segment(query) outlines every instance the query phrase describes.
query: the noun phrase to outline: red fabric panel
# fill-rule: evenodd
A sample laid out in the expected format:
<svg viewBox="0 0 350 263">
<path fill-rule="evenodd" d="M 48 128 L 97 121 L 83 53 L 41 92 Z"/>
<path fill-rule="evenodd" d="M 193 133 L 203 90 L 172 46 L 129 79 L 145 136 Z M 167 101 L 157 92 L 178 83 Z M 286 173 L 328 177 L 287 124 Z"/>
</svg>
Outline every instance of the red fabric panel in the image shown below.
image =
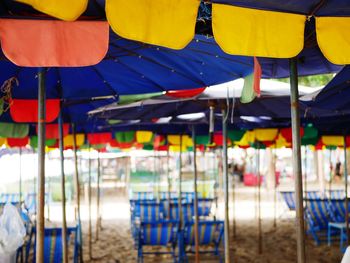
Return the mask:
<svg viewBox="0 0 350 263">
<path fill-rule="evenodd" d="M 223 137 L 222 133 L 215 133 L 213 138 L 213 142 L 214 142 L 216 146 L 223 146 Z M 229 145 L 230 141 L 227 137 L 227 142 Z"/>
<path fill-rule="evenodd" d="M 321 138 L 320 138 L 316 144 L 315 146 L 315 150 L 322 150 L 324 145 Z"/>
<path fill-rule="evenodd" d="M 165 141 L 165 137 L 161 135 L 157 135 L 156 137 L 155 135 L 154 144 L 154 148 L 158 148 L 163 145 L 164 145 Z"/>
<path fill-rule="evenodd" d="M 164 146 L 159 146 L 154 148 L 154 150 L 159 151 L 167 151 L 168 149 L 168 145 L 162 145 Z"/>
<path fill-rule="evenodd" d="M 55 20 L 37 20 L 15 19 L 0 19 L 0 31 L 1 45 L 3 52 L 8 59 L 18 66 L 37 67 L 74 67 L 95 65 L 104 58 L 108 49 L 109 35 L 109 24 L 105 21 L 83 21 L 67 22 Z"/>
<path fill-rule="evenodd" d="M 258 60 L 255 56 L 254 59 L 254 91 L 257 97 L 260 97 L 260 82 L 262 74 L 262 70 Z"/>
<path fill-rule="evenodd" d="M 113 139 L 112 138 L 109 143 L 111 147 L 123 149 L 129 149 L 134 146 L 132 145 L 135 143 L 121 143 Z"/>
<path fill-rule="evenodd" d="M 45 129 L 46 131 L 46 139 L 59 139 L 59 125 L 57 124 L 47 124 Z M 63 124 L 63 137 L 69 134 L 69 124 Z M 36 131 L 38 134 L 38 127 L 36 124 Z"/>
<path fill-rule="evenodd" d="M 16 122 L 25 123 L 38 122 L 38 100 L 13 99 L 11 104 L 10 111 L 11 118 Z M 60 109 L 60 99 L 46 99 L 46 122 L 53 122 L 58 116 Z"/>
<path fill-rule="evenodd" d="M 166 94 L 168 96 L 178 98 L 190 98 L 198 95 L 202 93 L 205 89 L 205 86 L 204 88 L 200 88 L 185 90 L 175 90 L 167 91 Z"/>
<path fill-rule="evenodd" d="M 110 142 L 112 139 L 112 134 L 110 133 L 92 133 L 88 134 L 88 140 L 91 145 L 101 144 L 105 144 Z"/>
<path fill-rule="evenodd" d="M 25 137 L 23 138 L 7 138 L 7 144 L 11 147 L 25 147 L 29 142 L 29 137 Z"/>
<path fill-rule="evenodd" d="M 286 139 L 286 141 L 291 143 L 292 141 L 292 128 L 282 128 L 280 131 L 281 135 Z M 300 130 L 300 137 L 302 138 L 304 134 L 304 128 L 301 127 Z"/>
</svg>

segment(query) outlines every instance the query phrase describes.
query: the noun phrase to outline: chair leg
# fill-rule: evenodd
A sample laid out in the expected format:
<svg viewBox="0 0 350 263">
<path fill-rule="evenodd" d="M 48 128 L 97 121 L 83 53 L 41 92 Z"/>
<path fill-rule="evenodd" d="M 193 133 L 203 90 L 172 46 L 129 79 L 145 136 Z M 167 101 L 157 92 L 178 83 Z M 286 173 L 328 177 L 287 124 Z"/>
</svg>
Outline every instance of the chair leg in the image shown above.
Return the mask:
<svg viewBox="0 0 350 263">
<path fill-rule="evenodd" d="M 327 241 L 329 247 L 331 244 L 331 227 L 329 224 L 328 226 L 327 239 L 328 243 Z"/>
</svg>

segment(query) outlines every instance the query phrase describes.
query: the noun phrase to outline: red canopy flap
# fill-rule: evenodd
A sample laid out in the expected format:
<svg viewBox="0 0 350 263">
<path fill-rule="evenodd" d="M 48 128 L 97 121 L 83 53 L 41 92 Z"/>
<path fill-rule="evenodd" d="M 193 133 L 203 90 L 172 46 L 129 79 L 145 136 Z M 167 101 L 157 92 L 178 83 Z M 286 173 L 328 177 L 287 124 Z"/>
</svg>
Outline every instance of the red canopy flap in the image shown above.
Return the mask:
<svg viewBox="0 0 350 263">
<path fill-rule="evenodd" d="M 166 94 L 168 96 L 178 98 L 190 98 L 198 95 L 202 93 L 205 89 L 205 86 L 204 88 L 200 88 L 185 90 L 175 90 L 167 91 Z"/>
<path fill-rule="evenodd" d="M 112 139 L 112 134 L 110 133 L 92 133 L 88 134 L 88 140 L 91 145 L 101 144 L 105 144 L 110 142 Z"/>
<path fill-rule="evenodd" d="M 108 49 L 109 35 L 109 26 L 107 22 L 103 21 L 82 21 L 68 22 L 53 20 L 36 20 L 14 19 L 0 19 L 0 30 L 1 46 L 5 56 L 15 64 L 19 66 L 36 67 L 74 67 L 95 65 L 103 59 Z"/>
<path fill-rule="evenodd" d="M 29 137 L 25 137 L 23 138 L 7 138 L 7 144 L 11 147 L 25 147 L 29 142 Z"/>
<path fill-rule="evenodd" d="M 38 122 L 38 100 L 13 99 L 11 104 L 10 111 L 11 118 L 16 122 L 25 123 L 33 123 Z M 60 109 L 60 99 L 46 99 L 46 122 L 53 122 L 58 116 Z"/>
<path fill-rule="evenodd" d="M 292 141 L 292 129 L 290 128 L 282 128 L 280 131 L 281 135 L 284 137 L 287 142 L 291 143 Z M 304 134 L 304 128 L 302 127 L 300 127 L 300 137 L 302 138 Z"/>
<path fill-rule="evenodd" d="M 46 139 L 59 139 L 59 125 L 57 124 L 47 124 L 45 129 L 46 131 Z M 63 137 L 69 134 L 69 124 L 63 124 Z M 36 125 L 36 131 L 38 134 L 38 128 Z"/>
</svg>

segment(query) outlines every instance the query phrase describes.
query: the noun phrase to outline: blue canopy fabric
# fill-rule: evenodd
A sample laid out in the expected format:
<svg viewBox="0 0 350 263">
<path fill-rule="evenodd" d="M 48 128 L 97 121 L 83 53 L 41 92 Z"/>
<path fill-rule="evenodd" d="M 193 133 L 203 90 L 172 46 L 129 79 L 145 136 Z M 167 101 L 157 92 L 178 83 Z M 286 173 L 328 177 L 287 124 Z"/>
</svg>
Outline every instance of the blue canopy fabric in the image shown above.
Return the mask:
<svg viewBox="0 0 350 263">
<path fill-rule="evenodd" d="M 87 121 L 87 112 L 94 109 L 118 100 L 118 95 L 149 93 L 170 90 L 178 90 L 198 88 L 225 82 L 251 74 L 253 70 L 253 59 L 248 57 L 226 55 L 216 44 L 213 39 L 202 36 L 196 36 L 189 46 L 182 50 L 176 51 L 123 39 L 111 33 L 109 50 L 104 60 L 95 66 L 71 68 L 48 68 L 46 74 L 46 95 L 48 99 L 57 98 L 62 99 L 65 110 L 65 121 L 82 122 Z M 12 78 L 17 79 L 13 83 L 11 90 L 11 96 L 15 99 L 37 99 L 38 83 L 37 77 L 38 69 L 32 68 L 19 67 L 8 61 L 4 57 L 0 62 L 0 85 Z M 7 116 L 3 117 L 8 120 Z"/>
</svg>

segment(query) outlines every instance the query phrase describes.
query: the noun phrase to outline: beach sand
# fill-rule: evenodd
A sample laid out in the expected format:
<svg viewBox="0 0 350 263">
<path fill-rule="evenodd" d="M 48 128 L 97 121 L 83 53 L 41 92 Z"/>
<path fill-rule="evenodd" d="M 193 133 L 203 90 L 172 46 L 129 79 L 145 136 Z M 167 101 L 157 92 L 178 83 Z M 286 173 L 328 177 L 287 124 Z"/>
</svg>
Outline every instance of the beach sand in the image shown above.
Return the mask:
<svg viewBox="0 0 350 263">
<path fill-rule="evenodd" d="M 278 200 L 276 214 L 278 218 L 276 227 L 274 227 L 274 214 L 273 192 L 262 189 L 262 201 L 261 205 L 262 225 L 262 246 L 263 250 L 261 254 L 258 253 L 258 223 L 256 209 L 256 189 L 240 186 L 236 192 L 236 204 L 235 208 L 236 218 L 236 234 L 233 238 L 233 233 L 232 206 L 230 206 L 231 210 L 230 218 L 231 226 L 231 262 L 248 263 L 292 263 L 296 262 L 296 238 L 294 212 L 287 212 L 285 206 L 281 200 Z M 89 256 L 88 235 L 88 208 L 82 199 L 82 211 L 84 246 L 84 262 L 115 262 L 126 263 L 137 262 L 137 253 L 134 247 L 130 232 L 130 219 L 128 199 L 120 193 L 116 194 L 115 190 L 109 189 L 104 191 L 102 198 L 101 210 L 102 214 L 102 228 L 100 232 L 98 241 L 95 241 L 95 233 L 96 207 L 92 206 L 93 215 L 92 260 Z M 308 263 L 331 263 L 340 262 L 342 257 L 339 247 L 339 241 L 334 241 L 331 247 L 324 243 L 317 247 L 312 239 L 309 235 L 306 239 L 306 254 Z M 146 255 L 144 262 L 173 262 L 171 257 L 167 256 L 158 256 Z M 219 262 L 218 258 L 212 256 L 204 255 L 201 258 L 201 262 Z M 51 209 L 52 218 L 60 218 L 55 215 L 59 212 L 59 206 L 53 206 Z M 220 202 L 217 210 L 218 218 L 222 218 L 223 212 L 223 202 Z M 193 262 L 193 256 L 189 256 L 190 262 Z M 73 218 L 72 212 L 67 214 L 72 218 Z M 95 198 L 93 202 L 95 205 Z"/>
</svg>

